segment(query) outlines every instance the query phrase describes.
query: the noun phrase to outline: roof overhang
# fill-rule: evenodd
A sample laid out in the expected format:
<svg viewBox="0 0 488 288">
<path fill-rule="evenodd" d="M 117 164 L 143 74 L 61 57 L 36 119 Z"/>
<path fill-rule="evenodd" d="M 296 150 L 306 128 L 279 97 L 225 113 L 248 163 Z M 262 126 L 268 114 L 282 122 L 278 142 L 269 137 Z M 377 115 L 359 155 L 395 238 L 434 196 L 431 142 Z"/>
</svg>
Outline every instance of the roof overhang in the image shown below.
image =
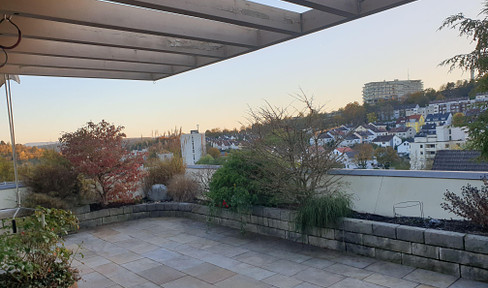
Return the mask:
<svg viewBox="0 0 488 288">
<path fill-rule="evenodd" d="M 8 17 L 12 15 L 12 21 L 22 30 L 22 42 L 15 48 L 8 51 L 8 64 L 0 69 L 0 74 L 13 74 L 70 77 L 157 80 L 254 51 L 262 48 L 347 22 L 414 1 L 410 0 L 282 0 L 311 8 L 307 12 L 299 13 L 244 0 L 117 0 L 107 1 L 85 0 L 0 0 L 0 14 Z M 16 39 L 16 30 L 5 22 L 0 25 L 0 45 L 13 44 Z"/>
</svg>

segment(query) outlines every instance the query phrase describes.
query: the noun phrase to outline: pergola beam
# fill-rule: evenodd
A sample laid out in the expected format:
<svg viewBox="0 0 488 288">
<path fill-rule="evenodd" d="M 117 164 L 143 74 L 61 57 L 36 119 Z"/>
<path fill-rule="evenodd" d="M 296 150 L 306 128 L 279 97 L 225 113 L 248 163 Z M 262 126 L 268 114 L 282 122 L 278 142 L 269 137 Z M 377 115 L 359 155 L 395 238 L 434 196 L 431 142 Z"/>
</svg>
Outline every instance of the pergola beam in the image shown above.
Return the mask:
<svg viewBox="0 0 488 288">
<path fill-rule="evenodd" d="M 164 74 L 173 74 L 182 72 L 189 69 L 188 67 L 142 63 L 114 61 L 87 59 L 46 56 L 23 54 L 11 54 L 9 57 L 9 65 L 30 66 L 58 68 L 69 68 L 91 70 L 119 71 L 149 73 Z"/>
<path fill-rule="evenodd" d="M 221 23 L 204 19 L 131 7 L 127 6 L 93 0 L 33 0 L 0 0 L 0 12 L 8 14 L 17 14 L 28 17 L 88 26 L 153 35 L 166 36 L 225 44 L 253 48 L 284 39 L 285 35 L 280 33 L 273 32 L 241 27 L 236 25 Z"/>
<path fill-rule="evenodd" d="M 339 15 L 342 13 L 333 13 L 333 11 L 327 11 L 315 9 L 302 13 L 302 29 L 304 34 L 310 33 L 328 28 L 354 20 L 363 17 L 415 1 L 417 0 L 339 0 L 309 0 L 315 2 L 320 3 L 323 5 L 337 8 L 342 7 L 341 9 L 346 9 L 351 6 L 350 10 L 357 3 L 359 3 L 358 9 L 358 14 L 352 15 L 350 17 L 346 17 L 346 15 Z M 294 2 L 294 1 L 283 0 L 283 1 Z"/>
<path fill-rule="evenodd" d="M 244 0 L 184 0 L 112 0 L 112 2 L 116 2 L 163 11 L 171 12 L 191 16 L 198 17 L 241 26 L 294 35 L 301 33 L 300 20 L 300 14 L 295 12 L 256 3 Z"/>
<path fill-rule="evenodd" d="M 41 55 L 59 57 L 70 57 L 100 60 L 110 60 L 117 61 L 156 64 L 195 67 L 213 62 L 215 58 L 164 53 L 160 52 L 146 51 L 138 51 L 133 49 L 110 47 L 97 46 L 93 45 L 51 41 L 35 39 L 26 39 L 22 40 L 19 46 L 9 51 L 9 55 L 17 53 L 22 54 Z"/>
<path fill-rule="evenodd" d="M 89 70 L 70 68 L 63 68 L 39 67 L 33 66 L 6 65 L 0 69 L 0 74 L 32 75 L 41 76 L 69 77 L 86 78 L 95 78 L 116 79 L 139 80 L 147 80 L 154 81 L 170 75 L 164 74 L 145 73 L 135 72 L 109 71 L 103 70 Z"/>
<path fill-rule="evenodd" d="M 29 38 L 60 41 L 67 42 L 124 48 L 161 52 L 175 53 L 210 57 L 221 58 L 226 58 L 227 45 L 171 37 L 152 35 L 123 31 L 117 31 L 109 29 L 85 26 L 24 17 L 16 15 L 12 18 L 18 26 L 22 28 L 22 34 L 24 38 Z M 0 25 L 0 34 L 14 36 L 16 32 L 7 25 Z M 246 48 L 235 47 L 231 47 L 242 51 Z"/>
<path fill-rule="evenodd" d="M 315 9 L 319 11 L 325 12 L 348 18 L 353 18 L 358 16 L 360 12 L 359 5 L 360 0 L 282 0 L 284 1 L 307 7 Z"/>
</svg>

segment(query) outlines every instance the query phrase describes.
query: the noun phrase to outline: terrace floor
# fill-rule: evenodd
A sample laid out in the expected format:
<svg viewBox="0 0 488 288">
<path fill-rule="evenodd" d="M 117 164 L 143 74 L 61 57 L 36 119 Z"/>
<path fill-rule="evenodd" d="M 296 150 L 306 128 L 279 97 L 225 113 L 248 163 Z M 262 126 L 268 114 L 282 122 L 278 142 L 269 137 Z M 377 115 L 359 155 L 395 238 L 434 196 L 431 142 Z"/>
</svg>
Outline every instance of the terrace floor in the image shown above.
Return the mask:
<svg viewBox="0 0 488 288">
<path fill-rule="evenodd" d="M 82 280 L 78 283 L 80 288 L 129 287 L 151 288 L 156 287 L 176 288 L 209 287 L 229 287 L 233 288 L 248 287 L 286 287 L 307 288 L 320 287 L 343 288 L 415 288 L 444 287 L 455 288 L 466 287 L 475 288 L 488 287 L 487 283 L 469 281 L 451 276 L 354 255 L 313 247 L 275 238 L 249 233 L 242 235 L 239 230 L 214 225 L 209 227 L 204 223 L 182 218 L 150 218 L 103 226 L 81 231 L 68 237 L 65 244 L 71 247 L 83 242 L 81 250 L 85 258 L 78 257 L 73 263 L 81 272 Z"/>
</svg>

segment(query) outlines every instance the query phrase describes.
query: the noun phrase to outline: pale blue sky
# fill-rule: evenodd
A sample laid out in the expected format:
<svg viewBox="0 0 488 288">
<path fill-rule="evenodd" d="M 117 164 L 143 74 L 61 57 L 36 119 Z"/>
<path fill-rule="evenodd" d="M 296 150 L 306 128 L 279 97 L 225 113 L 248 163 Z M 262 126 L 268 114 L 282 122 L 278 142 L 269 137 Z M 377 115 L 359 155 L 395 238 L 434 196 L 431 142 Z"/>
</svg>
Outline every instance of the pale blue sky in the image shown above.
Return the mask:
<svg viewBox="0 0 488 288">
<path fill-rule="evenodd" d="M 449 73 L 447 67 L 437 67 L 442 60 L 457 54 L 471 51 L 473 46 L 468 39 L 457 37 L 457 31 L 436 31 L 447 16 L 461 12 L 471 17 L 476 17 L 482 7 L 482 0 L 419 0 L 419 1 L 277 45 L 255 52 L 155 82 L 21 76 L 21 86 L 13 82 L 12 87 L 17 143 L 48 141 L 56 141 L 63 132 L 73 131 L 90 121 L 98 122 L 103 119 L 126 127 L 125 132 L 130 137 L 150 136 L 155 129 L 161 133 L 177 126 L 187 132 L 198 124 L 203 131 L 216 127 L 225 128 L 239 127 L 244 122 L 248 106 L 255 107 L 263 105 L 265 100 L 280 106 L 285 106 L 292 102 L 291 94 L 297 93 L 301 88 L 330 111 L 354 101 L 362 102 L 362 86 L 367 82 L 408 78 L 423 80 L 425 88 L 431 87 L 437 89 L 446 82 L 469 78 L 469 74 L 456 71 Z M 10 141 L 4 91 L 2 86 L 0 105 L 0 139 Z M 261 0 L 256 2 L 266 3 L 272 0 Z"/>
</svg>

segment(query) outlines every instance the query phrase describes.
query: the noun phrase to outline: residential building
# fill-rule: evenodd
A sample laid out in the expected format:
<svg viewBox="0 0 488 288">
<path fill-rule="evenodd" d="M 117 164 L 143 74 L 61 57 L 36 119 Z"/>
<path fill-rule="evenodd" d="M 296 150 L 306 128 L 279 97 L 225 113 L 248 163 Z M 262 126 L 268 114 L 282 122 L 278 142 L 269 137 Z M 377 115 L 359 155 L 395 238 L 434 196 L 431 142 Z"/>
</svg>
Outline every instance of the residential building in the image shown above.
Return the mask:
<svg viewBox="0 0 488 288">
<path fill-rule="evenodd" d="M 182 155 L 183 160 L 186 165 L 194 165 L 200 158 L 206 154 L 206 144 L 205 133 L 201 133 L 197 130 L 191 130 L 190 134 L 182 134 L 180 138 Z"/>
<path fill-rule="evenodd" d="M 465 128 L 448 126 L 444 125 L 445 126 L 436 126 L 436 134 L 426 134 L 420 133 L 414 138 L 414 142 L 410 144 L 410 162 L 411 170 L 418 170 L 429 169 L 429 166 L 432 164 L 437 151 L 442 150 L 453 150 L 458 149 L 466 142 L 467 136 L 467 132 Z"/>
<path fill-rule="evenodd" d="M 429 114 L 425 119 L 425 123 L 428 124 L 436 124 L 437 126 L 450 125 L 451 125 L 452 121 L 452 113 L 448 112 L 446 113 Z"/>
<path fill-rule="evenodd" d="M 357 136 L 361 139 L 361 143 L 371 143 L 371 141 L 375 138 L 376 138 L 375 134 L 371 132 L 368 130 L 364 131 L 358 131 L 354 133 Z"/>
<path fill-rule="evenodd" d="M 425 119 L 422 115 L 418 114 L 415 115 L 407 116 L 405 120 L 405 126 L 414 128 L 417 133 L 419 132 L 421 128 L 425 123 Z"/>
<path fill-rule="evenodd" d="M 354 134 L 350 134 L 343 138 L 343 139 L 339 145 L 341 147 L 352 146 L 356 144 L 360 144 L 361 142 L 361 138 L 358 136 Z"/>
<path fill-rule="evenodd" d="M 423 89 L 423 84 L 421 80 L 401 80 L 395 79 L 394 81 L 372 82 L 365 84 L 363 88 L 363 100 L 365 103 L 372 104 L 376 103 L 381 100 L 398 100 L 402 99 L 406 95 L 422 91 Z"/>
<path fill-rule="evenodd" d="M 394 135 L 387 135 L 383 136 L 379 136 L 372 141 L 372 143 L 377 145 L 381 147 L 390 147 L 394 148 L 402 143 L 402 141 L 398 136 Z"/>
<path fill-rule="evenodd" d="M 404 139 L 414 137 L 416 133 L 415 129 L 412 127 L 397 127 L 390 129 L 388 132 L 389 135 L 395 135 L 400 138 Z"/>
<path fill-rule="evenodd" d="M 402 156 L 406 156 L 410 155 L 410 142 L 408 141 L 404 141 L 404 142 L 397 146 L 397 153 Z"/>
</svg>

